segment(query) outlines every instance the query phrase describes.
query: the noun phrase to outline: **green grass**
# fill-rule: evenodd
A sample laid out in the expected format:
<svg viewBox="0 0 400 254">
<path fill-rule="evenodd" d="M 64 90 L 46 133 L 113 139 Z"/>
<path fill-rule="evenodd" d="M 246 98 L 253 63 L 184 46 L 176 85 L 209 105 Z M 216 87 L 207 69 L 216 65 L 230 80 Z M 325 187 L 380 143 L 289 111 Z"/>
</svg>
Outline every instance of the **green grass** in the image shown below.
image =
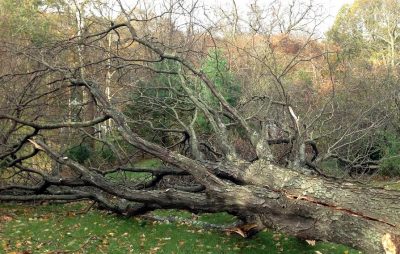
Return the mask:
<svg viewBox="0 0 400 254">
<path fill-rule="evenodd" d="M 400 181 L 398 181 L 394 183 L 389 183 L 384 186 L 385 189 L 390 190 L 395 190 L 400 191 Z"/>
<path fill-rule="evenodd" d="M 144 159 L 146 160 L 142 160 L 136 163 L 135 164 L 136 167 L 153 168 L 161 167 L 162 163 L 160 160 L 156 159 Z"/>
<path fill-rule="evenodd" d="M 148 173 L 140 172 L 117 172 L 107 175 L 107 179 L 113 180 L 116 181 L 133 181 L 138 182 L 148 180 L 152 177 L 152 174 Z M 163 164 L 160 160 L 156 159 L 145 159 L 134 164 L 135 167 L 148 168 L 155 168 L 159 167 Z"/>
<path fill-rule="evenodd" d="M 227 235 L 223 232 L 206 230 L 195 226 L 191 226 L 181 223 L 168 223 L 152 222 L 133 218 L 129 219 L 113 215 L 103 211 L 92 210 L 84 214 L 79 213 L 88 204 L 76 203 L 77 204 L 32 206 L 0 205 L 0 253 L 62 253 L 66 252 L 73 253 L 180 253 L 256 253 L 291 253 L 295 254 L 310 253 L 341 253 L 360 253 L 344 246 L 325 243 L 318 243 L 314 246 L 310 246 L 306 242 L 269 231 L 262 232 L 250 239 L 244 239 L 237 235 Z M 208 214 L 200 215 L 198 220 L 213 223 L 230 223 L 234 221 L 234 217 L 224 213 L 212 215 Z M 177 216 L 188 219 L 192 214 L 186 212 L 174 211 L 157 211 L 156 214 L 160 216 Z"/>
</svg>

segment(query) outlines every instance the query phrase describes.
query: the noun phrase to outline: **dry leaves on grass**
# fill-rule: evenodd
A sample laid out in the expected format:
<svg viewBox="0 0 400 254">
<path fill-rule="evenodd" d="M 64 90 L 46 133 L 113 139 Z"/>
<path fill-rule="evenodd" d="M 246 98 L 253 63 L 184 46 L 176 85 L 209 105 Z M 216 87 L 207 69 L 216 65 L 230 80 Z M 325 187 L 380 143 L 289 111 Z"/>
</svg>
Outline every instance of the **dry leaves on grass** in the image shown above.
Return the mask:
<svg viewBox="0 0 400 254">
<path fill-rule="evenodd" d="M 0 218 L 0 222 L 9 222 L 13 220 L 14 218 L 12 216 L 8 215 L 1 215 Z"/>
<path fill-rule="evenodd" d="M 307 243 L 311 246 L 315 246 L 316 245 L 316 241 L 314 240 L 306 240 Z"/>
</svg>

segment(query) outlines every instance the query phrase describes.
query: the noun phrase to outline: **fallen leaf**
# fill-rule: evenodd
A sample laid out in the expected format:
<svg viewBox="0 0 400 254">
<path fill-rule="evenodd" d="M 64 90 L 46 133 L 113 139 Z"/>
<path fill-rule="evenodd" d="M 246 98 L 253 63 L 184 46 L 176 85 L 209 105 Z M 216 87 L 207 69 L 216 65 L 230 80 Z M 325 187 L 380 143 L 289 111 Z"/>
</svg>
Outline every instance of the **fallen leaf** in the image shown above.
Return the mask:
<svg viewBox="0 0 400 254">
<path fill-rule="evenodd" d="M 281 238 L 280 234 L 273 234 L 273 239 L 276 241 L 280 240 L 280 236 Z"/>
<path fill-rule="evenodd" d="M 43 247 L 44 243 L 41 243 L 37 245 L 36 248 L 37 249 L 39 249 Z"/>
<path fill-rule="evenodd" d="M 4 215 L 0 216 L 0 221 L 5 222 L 9 222 L 13 220 L 13 217 L 8 215 Z"/>
<path fill-rule="evenodd" d="M 159 247 L 155 247 L 151 249 L 150 252 L 152 254 L 158 253 L 156 252 L 162 248 Z"/>
<path fill-rule="evenodd" d="M 315 246 L 316 245 L 316 241 L 314 240 L 306 240 L 307 243 L 311 246 Z"/>
</svg>

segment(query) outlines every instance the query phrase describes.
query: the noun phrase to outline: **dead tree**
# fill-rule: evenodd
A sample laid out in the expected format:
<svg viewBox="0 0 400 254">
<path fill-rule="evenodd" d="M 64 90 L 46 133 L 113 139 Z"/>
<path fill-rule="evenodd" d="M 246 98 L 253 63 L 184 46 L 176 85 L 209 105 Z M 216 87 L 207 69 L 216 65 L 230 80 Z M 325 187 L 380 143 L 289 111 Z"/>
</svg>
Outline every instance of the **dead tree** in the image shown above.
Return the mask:
<svg viewBox="0 0 400 254">
<path fill-rule="evenodd" d="M 114 212 L 131 216 L 165 208 L 185 209 L 196 212 L 229 212 L 259 230 L 269 228 L 304 239 L 312 239 L 345 244 L 369 253 L 398 253 L 400 246 L 400 192 L 327 177 L 321 174 L 304 153 L 305 145 L 309 145 L 318 157 L 317 142 L 310 138 L 286 91 L 283 76 L 304 59 L 303 51 L 313 42 L 311 36 L 292 54 L 280 75 L 269 63 L 265 65 L 278 88 L 276 98 L 257 96 L 236 106 L 232 105 L 212 78 L 200 68 L 200 61 L 206 53 L 203 46 L 193 43 L 202 39 L 216 49 L 219 42 L 208 33 L 196 34 L 192 31 L 188 38 L 171 24 L 175 8 L 192 15 L 195 8 L 189 8 L 182 3 L 170 6 L 166 12 L 161 14 L 137 13 L 120 6 L 126 20 L 114 23 L 85 35 L 52 44 L 45 48 L 28 48 L 14 44 L 3 44 L 11 56 L 24 56 L 23 60 L 30 64 L 15 63 L 16 68 L 1 76 L 1 85 L 14 83 L 14 86 L 6 87 L 0 111 L 0 166 L 1 170 L 0 201 L 71 200 L 89 199 Z M 68 155 L 64 144 L 75 141 L 78 137 L 108 147 L 117 157 L 115 162 L 102 164 L 78 160 Z M 152 86 L 157 91 L 164 90 L 163 96 L 150 96 L 138 88 L 141 81 L 154 79 L 159 73 L 169 77 L 163 87 Z M 280 126 L 283 134 L 278 138 L 270 136 L 266 126 L 272 106 L 284 111 L 285 118 L 276 119 L 275 126 Z M 134 167 L 132 158 L 138 150 L 164 162 L 162 167 Z M 234 129 L 239 131 L 251 148 L 255 158 L 246 160 L 241 157 L 234 145 Z M 272 147 L 278 144 L 292 144 L 290 161 L 285 168 L 278 163 Z M 90 53 L 80 56 L 85 65 L 71 65 L 64 56 L 84 44 Z M 143 172 L 151 176 L 140 181 L 129 181 L 109 178 L 112 173 Z M 193 181 L 190 185 L 161 185 L 164 178 L 171 176 L 190 176 Z M 300 16 L 290 8 L 292 25 L 282 21 L 281 28 L 294 29 L 311 10 L 311 6 L 305 6 L 305 16 Z M 156 142 L 141 132 L 145 128 L 156 133 L 169 133 L 170 144 Z M 69 96 L 75 88 L 83 91 L 92 101 L 72 105 Z M 155 31 L 167 22 L 168 32 L 176 34 L 165 42 Z M 149 111 L 167 115 L 173 121 L 160 123 Z M 196 125 L 200 115 L 208 124 L 207 136 Z M 107 127 L 119 144 L 104 137 L 103 126 Z M 71 106 L 81 107 L 80 117 L 71 117 Z M 315 119 L 323 121 L 328 106 L 324 106 Z M 180 144 L 190 147 L 190 154 L 175 148 Z M 142 113 L 126 111 L 128 104 L 140 109 Z M 156 65 L 164 62 L 173 63 L 174 68 L 165 68 Z M 110 35 L 115 35 L 115 48 L 110 47 Z M 245 51 L 257 61 L 263 60 L 251 52 Z M 275 45 L 269 44 L 269 52 L 274 56 Z M 251 105 L 253 112 L 243 110 L 243 105 Z M 91 109 L 89 120 L 85 110 L 95 105 L 96 109 Z M 131 91 L 136 91 L 136 102 L 131 95 Z M 85 68 L 85 76 L 79 74 L 81 68 Z M 49 159 L 53 162 L 49 166 L 43 162 Z M 381 118 L 371 128 L 378 126 Z M 172 14 L 166 20 L 164 14 Z"/>
</svg>

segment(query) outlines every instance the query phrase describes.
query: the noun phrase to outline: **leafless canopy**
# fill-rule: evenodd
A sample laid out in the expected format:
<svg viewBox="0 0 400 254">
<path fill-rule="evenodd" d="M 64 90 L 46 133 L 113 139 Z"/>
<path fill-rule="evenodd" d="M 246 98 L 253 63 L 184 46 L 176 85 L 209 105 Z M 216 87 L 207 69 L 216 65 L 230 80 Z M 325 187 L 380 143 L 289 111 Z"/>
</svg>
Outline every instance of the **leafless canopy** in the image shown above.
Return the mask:
<svg viewBox="0 0 400 254">
<path fill-rule="evenodd" d="M 336 65 L 332 63 L 333 49 L 323 44 L 316 34 L 318 26 L 323 19 L 319 7 L 312 2 L 276 1 L 266 7 L 256 0 L 248 6 L 248 13 L 242 13 L 236 1 L 232 0 L 229 8 L 213 8 L 200 1 L 116 1 L 61 1 L 56 5 L 41 6 L 40 10 L 50 21 L 53 29 L 47 40 L 33 43 L 23 36 L 2 40 L 0 44 L 1 59 L 4 64 L 0 72 L 0 201 L 69 200 L 91 199 L 108 209 L 121 214 L 134 215 L 161 208 L 175 208 L 211 212 L 226 211 L 236 215 L 246 223 L 257 223 L 257 231 L 267 226 L 306 239 L 318 239 L 344 243 L 373 253 L 384 250 L 380 239 L 387 234 L 394 239 L 399 236 L 400 201 L 399 194 L 380 189 L 370 189 L 364 186 L 329 177 L 323 168 L 324 163 L 335 160 L 345 164 L 353 172 L 376 171 L 378 161 L 370 159 L 376 145 L 369 137 L 384 127 L 393 116 L 390 110 L 382 106 L 392 95 L 383 92 L 366 106 L 348 109 L 345 86 L 334 75 Z M 138 166 L 137 162 L 145 157 L 155 159 L 152 166 Z M 385 212 L 380 209 L 387 201 L 395 204 Z"/>
</svg>

